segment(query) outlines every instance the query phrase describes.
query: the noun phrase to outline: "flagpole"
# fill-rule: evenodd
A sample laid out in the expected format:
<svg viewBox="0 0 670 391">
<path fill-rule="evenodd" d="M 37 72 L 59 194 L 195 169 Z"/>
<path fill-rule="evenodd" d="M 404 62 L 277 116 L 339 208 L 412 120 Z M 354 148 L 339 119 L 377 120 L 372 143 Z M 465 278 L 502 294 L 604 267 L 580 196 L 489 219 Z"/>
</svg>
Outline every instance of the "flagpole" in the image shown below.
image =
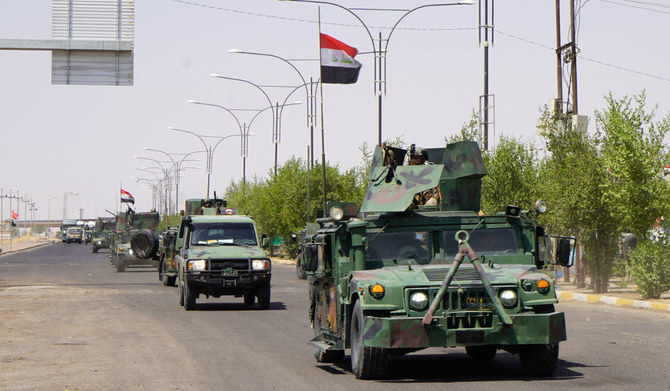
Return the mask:
<svg viewBox="0 0 670 391">
<path fill-rule="evenodd" d="M 321 82 L 319 87 L 320 89 L 320 104 L 321 116 L 320 120 L 321 124 L 321 136 L 322 158 L 322 171 L 323 193 L 323 218 L 328 216 L 326 197 L 327 188 L 326 177 L 326 171 L 325 148 L 325 142 L 323 106 L 323 82 Z M 321 46 L 320 42 L 321 38 L 321 26 L 320 11 L 320 7 L 318 7 L 318 18 L 319 40 L 319 62 L 320 78 L 322 81 L 321 68 Z"/>
</svg>

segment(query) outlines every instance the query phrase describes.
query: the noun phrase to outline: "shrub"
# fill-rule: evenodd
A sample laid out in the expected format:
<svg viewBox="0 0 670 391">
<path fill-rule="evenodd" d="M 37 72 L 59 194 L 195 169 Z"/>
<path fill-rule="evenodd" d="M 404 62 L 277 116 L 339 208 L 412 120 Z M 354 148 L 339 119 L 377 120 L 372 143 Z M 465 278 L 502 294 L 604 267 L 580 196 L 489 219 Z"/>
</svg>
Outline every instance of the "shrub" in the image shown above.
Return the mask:
<svg viewBox="0 0 670 391">
<path fill-rule="evenodd" d="M 631 274 L 638 287 L 638 291 L 642 294 L 645 299 L 658 299 L 662 293 L 670 289 L 670 239 L 662 237 L 657 240 L 646 240 L 641 242 L 632 254 Z"/>
</svg>

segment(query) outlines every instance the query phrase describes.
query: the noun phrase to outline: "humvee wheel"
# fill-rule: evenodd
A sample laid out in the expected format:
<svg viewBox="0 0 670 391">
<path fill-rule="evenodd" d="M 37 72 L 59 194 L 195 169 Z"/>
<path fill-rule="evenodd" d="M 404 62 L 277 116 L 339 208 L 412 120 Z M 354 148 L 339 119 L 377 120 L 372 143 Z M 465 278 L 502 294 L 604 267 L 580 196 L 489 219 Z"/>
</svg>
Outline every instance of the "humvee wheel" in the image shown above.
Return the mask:
<svg viewBox="0 0 670 391">
<path fill-rule="evenodd" d="M 479 346 L 466 346 L 465 349 L 468 356 L 471 359 L 484 361 L 487 360 L 491 360 L 495 357 L 497 350 L 497 346 L 487 345 L 483 345 Z"/>
<path fill-rule="evenodd" d="M 97 253 L 99 248 L 97 246 L 94 242 L 92 245 L 92 253 Z"/>
<path fill-rule="evenodd" d="M 255 292 L 249 292 L 244 294 L 244 303 L 246 306 L 250 306 L 254 304 L 255 302 Z"/>
<path fill-rule="evenodd" d="M 183 295 L 184 308 L 189 311 L 195 309 L 196 301 L 196 297 L 197 293 L 194 288 L 191 287 L 187 285 L 182 287 Z"/>
<path fill-rule="evenodd" d="M 383 377 L 386 373 L 388 362 L 388 352 L 383 348 L 367 347 L 363 345 L 363 316 L 359 301 L 357 301 L 354 307 L 350 326 L 351 334 L 351 360 L 352 370 L 357 378 L 362 379 L 373 379 Z"/>
<path fill-rule="evenodd" d="M 162 262 L 161 265 L 160 269 L 161 271 L 160 275 L 160 279 L 163 285 L 166 286 L 174 286 L 175 284 L 176 277 L 172 276 L 173 277 L 167 276 L 166 267 L 164 262 Z"/>
<path fill-rule="evenodd" d="M 116 271 L 119 272 L 124 272 L 125 270 L 125 266 L 123 258 L 117 255 L 116 258 Z"/>
<path fill-rule="evenodd" d="M 301 264 L 302 254 L 300 253 L 299 252 L 296 258 L 296 275 L 298 279 L 306 279 L 306 276 L 305 271 Z"/>
<path fill-rule="evenodd" d="M 520 361 L 524 375 L 530 377 L 552 377 L 556 369 L 559 351 L 559 346 L 557 342 L 556 344 L 534 345 L 530 345 L 522 346 L 519 355 Z"/>
<path fill-rule="evenodd" d="M 271 288 L 269 283 L 265 285 L 262 285 L 257 288 L 256 295 L 258 299 L 258 303 L 259 309 L 263 310 L 267 310 L 269 307 L 271 295 Z"/>
</svg>

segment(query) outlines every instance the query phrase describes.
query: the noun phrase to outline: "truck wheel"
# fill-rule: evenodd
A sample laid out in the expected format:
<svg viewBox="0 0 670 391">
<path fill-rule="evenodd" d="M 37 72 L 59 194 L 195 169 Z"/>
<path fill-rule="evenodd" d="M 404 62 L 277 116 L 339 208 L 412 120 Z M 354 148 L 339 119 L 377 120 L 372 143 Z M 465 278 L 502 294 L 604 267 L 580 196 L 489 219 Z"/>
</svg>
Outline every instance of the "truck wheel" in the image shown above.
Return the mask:
<svg viewBox="0 0 670 391">
<path fill-rule="evenodd" d="M 497 351 L 497 347 L 493 345 L 483 345 L 481 346 L 466 346 L 465 349 L 468 357 L 475 360 L 486 361 L 492 360 L 495 356 Z"/>
<path fill-rule="evenodd" d="M 124 272 L 125 270 L 125 266 L 124 261 L 122 257 L 117 255 L 116 258 L 116 271 L 119 272 Z"/>
<path fill-rule="evenodd" d="M 184 300 L 183 285 L 181 281 L 182 280 L 178 280 L 178 288 L 179 304 L 180 306 L 184 306 Z"/>
<path fill-rule="evenodd" d="M 174 286 L 175 284 L 176 277 L 174 276 L 167 276 L 167 270 L 166 264 L 162 261 L 160 268 L 161 272 L 160 273 L 160 281 L 161 279 L 163 285 L 166 286 Z"/>
<path fill-rule="evenodd" d="M 303 256 L 300 252 L 296 258 L 296 275 L 298 279 L 306 279 L 306 276 L 304 268 L 302 266 L 300 261 L 302 257 Z"/>
<path fill-rule="evenodd" d="M 322 363 L 334 363 L 341 362 L 344 360 L 345 350 L 324 350 L 318 347 L 315 347 L 314 352 L 314 356 L 317 362 Z M 314 311 L 313 321 L 315 338 L 321 334 L 321 329 L 318 317 L 317 311 Z"/>
<path fill-rule="evenodd" d="M 519 356 L 522 369 L 524 375 L 530 377 L 552 377 L 556 369 L 559 351 L 559 346 L 557 342 L 556 344 L 530 345 L 522 346 L 519 352 Z"/>
<path fill-rule="evenodd" d="M 183 292 L 183 296 L 184 308 L 189 311 L 195 309 L 197 292 L 196 292 L 195 288 L 194 288 L 187 285 L 182 288 Z"/>
<path fill-rule="evenodd" d="M 385 348 L 367 347 L 363 345 L 363 322 L 364 318 L 361 310 L 360 301 L 357 301 L 354 308 L 350 325 L 351 335 L 351 361 L 352 369 L 357 379 L 370 379 L 381 378 L 385 376 L 388 365 L 388 353 Z"/>
<path fill-rule="evenodd" d="M 246 306 L 250 306 L 254 304 L 255 302 L 255 292 L 248 292 L 244 294 L 244 303 Z"/>
<path fill-rule="evenodd" d="M 94 244 L 96 243 L 92 244 L 92 253 L 97 253 L 99 248 L 98 248 L 96 244 Z"/>
<path fill-rule="evenodd" d="M 262 285 L 257 288 L 256 295 L 258 299 L 258 303 L 259 309 L 263 310 L 267 310 L 269 307 L 271 296 L 271 288 L 269 283 L 265 285 Z"/>
</svg>

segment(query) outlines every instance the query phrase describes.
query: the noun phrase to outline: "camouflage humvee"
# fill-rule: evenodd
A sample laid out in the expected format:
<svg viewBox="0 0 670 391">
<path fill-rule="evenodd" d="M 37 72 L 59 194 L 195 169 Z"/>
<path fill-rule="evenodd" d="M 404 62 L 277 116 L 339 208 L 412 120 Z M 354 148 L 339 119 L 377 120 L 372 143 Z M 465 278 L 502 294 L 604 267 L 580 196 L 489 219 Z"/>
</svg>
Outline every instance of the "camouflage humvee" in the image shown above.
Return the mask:
<svg viewBox="0 0 670 391">
<path fill-rule="evenodd" d="M 105 218 L 101 218 L 99 217 L 93 230 L 92 235 L 91 244 L 92 242 L 92 252 L 97 253 L 101 249 L 109 249 L 110 246 L 111 236 L 116 224 L 115 219 L 107 217 Z"/>
<path fill-rule="evenodd" d="M 160 215 L 156 212 L 148 212 L 136 213 L 129 209 L 127 212 L 122 212 L 117 215 L 115 232 L 112 236 L 112 242 L 110 246 L 110 255 L 112 263 L 118 272 L 124 272 L 126 266 L 137 265 L 147 265 L 158 266 L 158 244 L 159 240 L 158 235 L 154 232 L 157 228 L 160 221 Z"/>
<path fill-rule="evenodd" d="M 187 310 L 195 310 L 196 300 L 200 295 L 216 297 L 227 295 L 243 297 L 245 305 L 252 305 L 257 301 L 259 309 L 269 309 L 271 293 L 271 262 L 260 246 L 254 222 L 250 217 L 237 215 L 235 209 L 227 208 L 225 200 L 215 199 L 187 199 L 184 215 L 176 232 L 164 237 L 162 254 L 164 255 L 159 274 L 166 285 L 166 279 L 177 278 L 179 302 Z"/>
<path fill-rule="evenodd" d="M 369 176 L 370 184 L 362 206 L 363 217 L 359 218 L 349 203 L 330 208 L 330 218 L 317 219 L 320 229 L 303 242 L 301 262 L 308 277 L 310 299 L 309 316 L 314 332 L 315 356 L 318 362 L 342 361 L 346 347 L 351 349 L 352 370 L 357 378 L 379 378 L 385 376 L 389 355 L 398 356 L 430 347 L 463 347 L 472 359 L 492 359 L 499 349 L 519 355 L 523 371 L 528 376 L 552 376 L 556 368 L 559 342 L 566 340 L 564 314 L 553 309 L 557 299 L 551 279 L 539 271 L 547 265 L 544 249 L 546 234 L 533 218 L 547 207 L 540 202 L 540 211 L 523 211 L 513 205 L 498 215 L 480 215 L 481 178 L 487 173 L 478 146 L 475 142 L 459 142 L 440 148 L 415 151 L 379 146 L 375 150 Z M 556 260 L 568 266 L 570 242 L 567 251 L 562 251 Z M 562 250 L 566 240 L 560 239 Z"/>
</svg>

